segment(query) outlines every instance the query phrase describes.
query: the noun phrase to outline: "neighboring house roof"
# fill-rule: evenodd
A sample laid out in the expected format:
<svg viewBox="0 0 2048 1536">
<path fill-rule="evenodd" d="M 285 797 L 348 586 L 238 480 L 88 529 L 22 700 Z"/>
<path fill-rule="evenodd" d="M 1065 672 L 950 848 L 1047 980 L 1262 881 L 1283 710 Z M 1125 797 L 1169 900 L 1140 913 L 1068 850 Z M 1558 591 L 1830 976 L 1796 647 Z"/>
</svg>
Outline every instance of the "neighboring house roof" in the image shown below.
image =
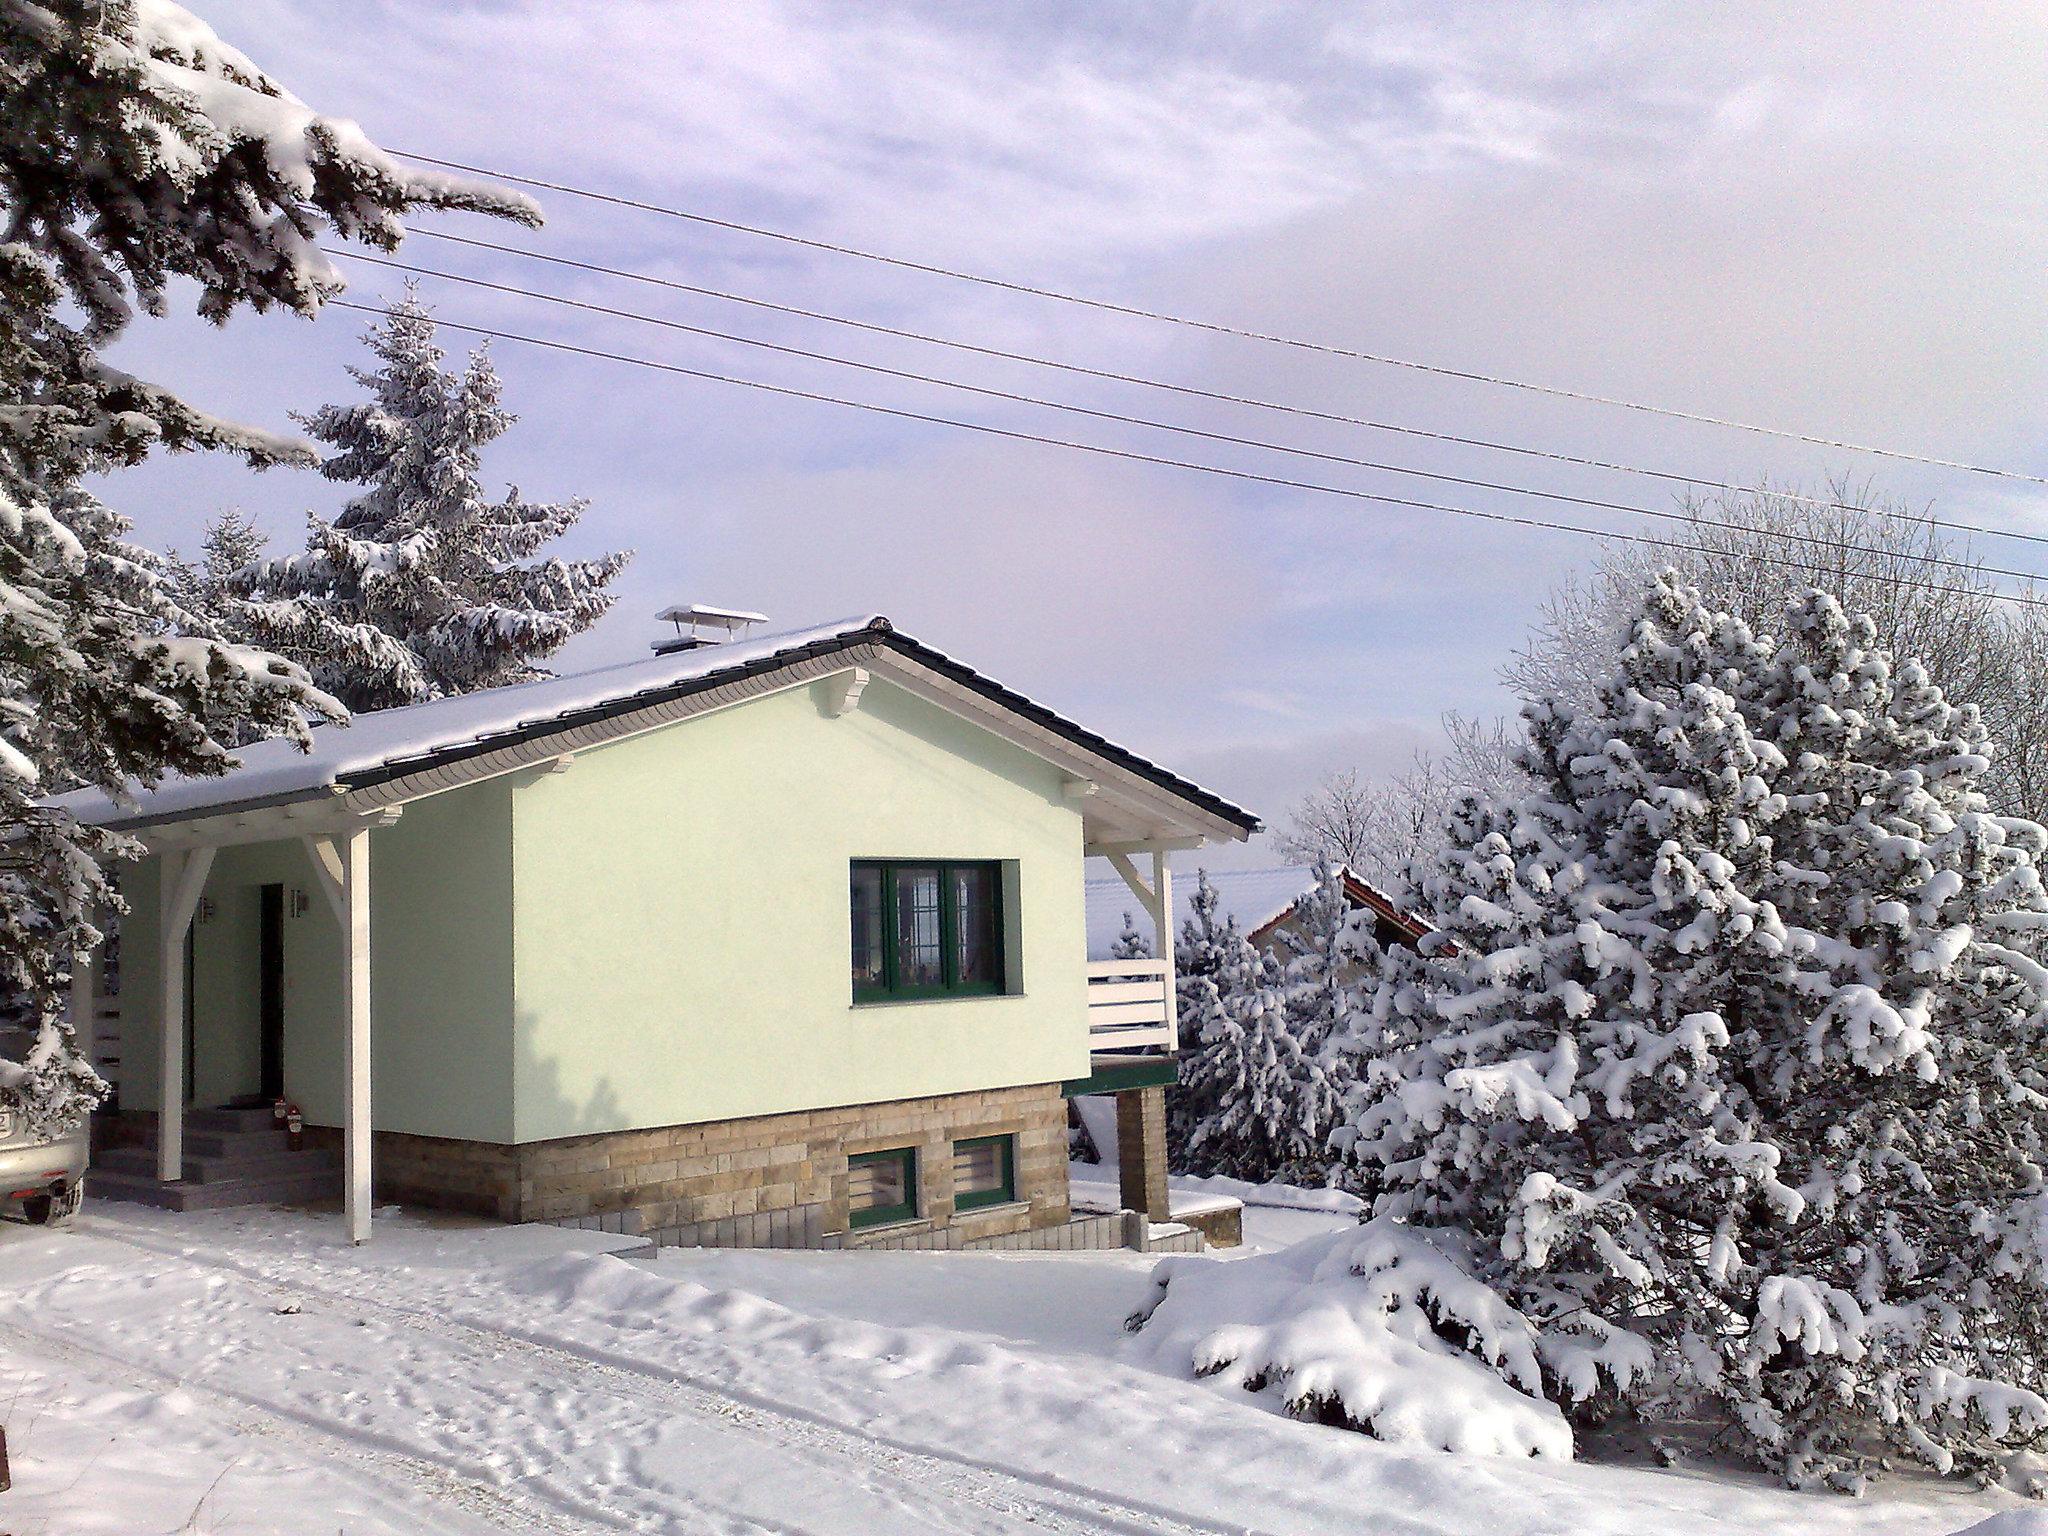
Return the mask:
<svg viewBox="0 0 2048 1536">
<path fill-rule="evenodd" d="M 235 751 L 238 769 L 222 777 L 169 778 L 153 790 L 135 789 L 132 805 L 116 805 L 97 791 L 78 791 L 56 799 L 86 820 L 138 829 L 189 819 L 252 812 L 309 800 L 345 801 L 352 810 L 393 803 L 513 769 L 774 688 L 872 665 L 957 712 L 978 714 L 983 723 L 1005 725 L 1045 756 L 1055 747 L 1079 769 L 1103 767 L 1129 776 L 1139 790 L 1104 810 L 1139 819 L 1160 794 L 1194 811 L 1223 835 L 1241 838 L 1260 828 L 1259 818 L 895 630 L 886 617 L 870 614 L 812 628 L 660 655 L 600 669 L 358 715 L 349 725 L 318 727 L 309 753 L 284 740 L 266 740 Z"/>
<path fill-rule="evenodd" d="M 1253 943 L 1264 945 L 1291 913 L 1297 901 L 1315 887 L 1314 871 L 1306 865 L 1284 865 L 1266 868 L 1208 871 L 1208 878 L 1218 895 L 1219 916 L 1232 920 Z M 1131 914 L 1142 934 L 1148 926 L 1142 908 L 1121 876 L 1090 878 L 1085 884 L 1089 958 L 1108 959 L 1123 930 L 1125 913 Z M 1346 893 L 1354 908 L 1370 909 L 1414 941 L 1429 931 L 1428 925 L 1364 880 L 1344 869 Z M 1175 936 L 1192 916 L 1198 881 L 1196 873 L 1176 871 L 1173 882 Z"/>
</svg>

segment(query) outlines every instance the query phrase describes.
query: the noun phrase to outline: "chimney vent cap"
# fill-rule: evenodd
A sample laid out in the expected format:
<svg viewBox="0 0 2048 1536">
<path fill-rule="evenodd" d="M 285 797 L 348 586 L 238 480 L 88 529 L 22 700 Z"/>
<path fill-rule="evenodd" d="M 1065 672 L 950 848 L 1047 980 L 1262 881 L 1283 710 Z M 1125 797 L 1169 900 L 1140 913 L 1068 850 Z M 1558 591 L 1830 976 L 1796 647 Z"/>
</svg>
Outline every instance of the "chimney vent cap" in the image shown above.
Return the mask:
<svg viewBox="0 0 2048 1536">
<path fill-rule="evenodd" d="M 671 622 L 677 627 L 674 637 L 656 642 L 653 648 L 657 654 L 667 654 L 717 643 L 753 626 L 767 621 L 767 615 L 749 611 L 729 609 L 706 604 L 693 603 L 667 607 L 656 614 L 659 620 Z"/>
</svg>

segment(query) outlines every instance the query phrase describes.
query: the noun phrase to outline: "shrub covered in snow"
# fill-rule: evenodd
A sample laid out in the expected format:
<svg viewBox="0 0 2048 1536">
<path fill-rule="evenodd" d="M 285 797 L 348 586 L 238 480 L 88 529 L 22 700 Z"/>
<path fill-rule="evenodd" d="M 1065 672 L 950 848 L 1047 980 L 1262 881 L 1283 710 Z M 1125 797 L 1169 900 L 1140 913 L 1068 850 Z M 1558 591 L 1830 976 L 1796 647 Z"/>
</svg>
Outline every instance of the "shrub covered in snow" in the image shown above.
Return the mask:
<svg viewBox="0 0 2048 1536">
<path fill-rule="evenodd" d="M 1620 1397 L 1648 1410 L 1716 1411 L 1751 1455 L 1797 1482 L 1857 1488 L 1881 1445 L 1945 1471 L 1980 1471 L 2048 1431 L 2048 1070 L 2048 975 L 2032 953 L 2048 913 L 2037 865 L 2048 839 L 2039 825 L 1988 815 L 1981 790 L 1989 748 L 1975 714 L 1950 706 L 1920 668 L 1877 651 L 1868 624 L 1817 593 L 1793 605 L 1780 641 L 1753 634 L 1666 575 L 1652 589 L 1612 677 L 1590 707 L 1532 706 L 1522 766 L 1534 789 L 1509 800 L 1467 799 L 1453 815 L 1443 855 L 1418 875 L 1430 915 L 1454 946 L 1419 992 L 1380 1003 L 1354 1043 L 1362 1078 L 1347 1141 L 1383 1178 L 1379 1213 L 1456 1236 L 1474 1276 L 1530 1324 L 1546 1394 L 1578 1408 Z"/>
<path fill-rule="evenodd" d="M 1562 1413 L 1545 1399 L 1538 1330 L 1436 1245 L 1449 1240 L 1381 1219 L 1275 1252 L 1234 1261 L 1170 1257 L 1155 1272 L 1156 1293 L 1134 1322 L 1142 1348 L 1155 1365 L 1273 1395 L 1290 1415 L 1356 1428 L 1383 1440 L 1459 1452 L 1570 1459 L 1574 1437 Z"/>
</svg>

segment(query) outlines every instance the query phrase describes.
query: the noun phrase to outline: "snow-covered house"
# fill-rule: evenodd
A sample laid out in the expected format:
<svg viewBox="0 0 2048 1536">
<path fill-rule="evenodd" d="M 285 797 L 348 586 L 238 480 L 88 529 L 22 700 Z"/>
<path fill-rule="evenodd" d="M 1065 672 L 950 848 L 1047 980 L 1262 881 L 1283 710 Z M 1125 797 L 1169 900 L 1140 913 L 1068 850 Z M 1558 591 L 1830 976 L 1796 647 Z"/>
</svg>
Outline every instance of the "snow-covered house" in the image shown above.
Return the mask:
<svg viewBox="0 0 2048 1536">
<path fill-rule="evenodd" d="M 1292 864 L 1258 868 L 1203 871 L 1218 894 L 1217 919 L 1231 921 L 1254 946 L 1270 949 L 1296 920 L 1296 904 L 1315 888 L 1315 874 L 1309 866 Z M 1142 937 L 1151 939 L 1151 925 L 1124 880 L 1113 876 L 1090 878 L 1085 894 L 1089 955 L 1093 962 L 1111 958 L 1130 918 Z M 1429 931 L 1426 923 L 1347 868 L 1340 868 L 1346 899 L 1354 912 L 1371 914 L 1378 943 L 1414 945 Z M 1184 872 L 1174 887 L 1173 933 L 1177 935 L 1192 916 L 1196 881 Z"/>
<path fill-rule="evenodd" d="M 1167 960 L 1089 963 L 1085 911 L 1086 858 L 1105 856 L 1148 912 L 1171 911 L 1167 852 L 1249 835 L 1255 817 L 899 632 L 883 617 L 863 617 L 799 632 L 668 646 L 639 662 L 359 716 L 351 727 L 319 729 L 310 755 L 279 741 L 246 747 L 230 776 L 168 782 L 124 807 L 74 796 L 80 812 L 133 833 L 150 852 L 123 877 L 120 1093 L 95 1189 L 181 1207 L 316 1190 L 321 1172 L 344 1194 L 351 1236 L 367 1237 L 372 1198 L 655 1232 L 673 1242 L 936 1246 L 1070 1241 L 1063 1095 L 1110 1092 L 1163 1187 L 1162 1095 L 1177 1043 Z M 273 1101 L 297 1105 L 306 1125 L 301 1152 L 270 1124 Z"/>
</svg>

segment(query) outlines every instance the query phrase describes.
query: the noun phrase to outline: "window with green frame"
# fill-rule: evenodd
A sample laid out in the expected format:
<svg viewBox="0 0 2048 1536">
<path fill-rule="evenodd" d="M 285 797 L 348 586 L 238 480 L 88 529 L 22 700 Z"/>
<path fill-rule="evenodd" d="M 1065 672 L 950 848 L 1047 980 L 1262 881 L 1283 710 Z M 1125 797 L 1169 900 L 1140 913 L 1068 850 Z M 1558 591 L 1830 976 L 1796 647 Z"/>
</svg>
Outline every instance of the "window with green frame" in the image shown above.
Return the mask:
<svg viewBox="0 0 2048 1536">
<path fill-rule="evenodd" d="M 848 1158 L 849 1225 L 853 1230 L 916 1218 L 917 1214 L 917 1156 L 915 1147 L 902 1147 L 852 1154 Z"/>
<path fill-rule="evenodd" d="M 851 864 L 850 889 L 852 987 L 855 1002 L 864 1002 L 1003 992 L 1007 985 L 1001 863 L 994 861 L 858 861 Z"/>
<path fill-rule="evenodd" d="M 959 1212 L 1015 1201 L 1014 1156 L 1014 1138 L 1008 1134 L 957 1140 L 953 1144 L 953 1169 L 954 1209 Z"/>
</svg>

